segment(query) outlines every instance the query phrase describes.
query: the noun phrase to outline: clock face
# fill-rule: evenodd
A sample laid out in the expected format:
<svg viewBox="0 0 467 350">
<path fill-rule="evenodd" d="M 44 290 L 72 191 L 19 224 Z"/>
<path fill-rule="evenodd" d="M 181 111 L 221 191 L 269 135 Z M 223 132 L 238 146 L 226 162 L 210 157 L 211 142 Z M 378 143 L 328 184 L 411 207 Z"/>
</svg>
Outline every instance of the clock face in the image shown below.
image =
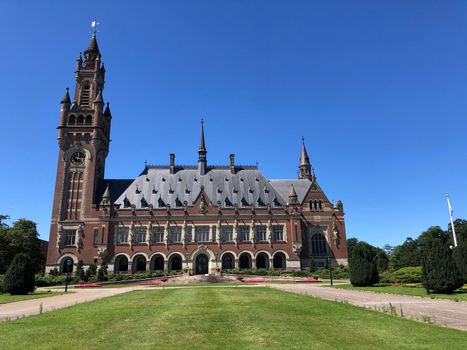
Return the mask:
<svg viewBox="0 0 467 350">
<path fill-rule="evenodd" d="M 73 153 L 71 157 L 71 163 L 75 165 L 80 165 L 84 162 L 85 158 L 85 154 L 81 152 L 78 151 L 78 152 Z"/>
</svg>

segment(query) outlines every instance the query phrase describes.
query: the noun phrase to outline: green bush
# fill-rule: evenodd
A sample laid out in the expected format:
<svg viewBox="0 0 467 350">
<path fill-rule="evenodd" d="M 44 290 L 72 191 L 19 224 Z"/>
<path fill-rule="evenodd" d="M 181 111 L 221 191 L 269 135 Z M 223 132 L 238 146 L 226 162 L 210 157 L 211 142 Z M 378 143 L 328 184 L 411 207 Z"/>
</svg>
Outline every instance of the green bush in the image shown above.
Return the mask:
<svg viewBox="0 0 467 350">
<path fill-rule="evenodd" d="M 13 295 L 24 295 L 34 291 L 35 287 L 35 276 L 33 263 L 30 254 L 20 253 L 16 254 L 5 275 L 3 283 L 3 287 L 4 291 L 9 293 Z"/>
<path fill-rule="evenodd" d="M 422 261 L 423 281 L 424 286 L 427 290 L 431 290 L 438 293 L 444 293 L 448 294 L 463 286 L 463 281 L 454 261 L 451 250 L 446 243 L 441 241 L 441 239 L 433 239 L 428 241 L 425 250 Z"/>
<path fill-rule="evenodd" d="M 53 276 L 57 276 L 59 275 L 59 271 L 58 268 L 54 268 L 50 270 L 49 274 Z"/>
<path fill-rule="evenodd" d="M 66 281 L 66 275 L 60 275 L 56 276 L 52 275 L 37 274 L 35 275 L 36 285 L 38 287 L 54 286 L 59 285 L 65 285 Z M 71 283 L 75 284 L 80 282 L 80 280 L 78 276 L 72 276 L 69 281 L 69 283 Z"/>
<path fill-rule="evenodd" d="M 350 280 L 353 286 L 370 286 L 375 284 L 379 282 L 379 277 L 377 269 L 375 256 L 374 251 L 370 245 L 364 242 L 360 242 L 353 248 L 349 264 L 350 276 Z"/>
<path fill-rule="evenodd" d="M 102 262 L 97 272 L 97 280 L 100 281 L 105 281 L 109 278 L 107 277 L 108 271 L 108 267 L 106 263 L 104 262 Z"/>
<path fill-rule="evenodd" d="M 0 293 L 1 295 L 4 291 L 3 292 L 3 287 L 4 275 L 0 275 Z"/>
<path fill-rule="evenodd" d="M 84 265 L 83 261 L 81 260 L 80 259 L 76 265 L 75 276 L 79 278 L 79 280 L 86 282 L 88 281 L 88 277 L 85 272 L 83 267 Z"/>
<path fill-rule="evenodd" d="M 460 273 L 464 283 L 467 283 L 467 239 L 465 240 L 461 240 L 457 247 L 456 246 L 453 250 L 453 257 L 455 261 L 457 267 Z"/>
<path fill-rule="evenodd" d="M 306 277 L 310 276 L 310 273 L 308 271 L 302 270 L 297 270 L 299 271 L 295 271 L 290 274 L 294 277 Z"/>
<path fill-rule="evenodd" d="M 421 267 L 405 267 L 397 270 L 391 273 L 386 273 L 380 274 L 380 283 L 422 283 L 422 274 Z"/>
</svg>

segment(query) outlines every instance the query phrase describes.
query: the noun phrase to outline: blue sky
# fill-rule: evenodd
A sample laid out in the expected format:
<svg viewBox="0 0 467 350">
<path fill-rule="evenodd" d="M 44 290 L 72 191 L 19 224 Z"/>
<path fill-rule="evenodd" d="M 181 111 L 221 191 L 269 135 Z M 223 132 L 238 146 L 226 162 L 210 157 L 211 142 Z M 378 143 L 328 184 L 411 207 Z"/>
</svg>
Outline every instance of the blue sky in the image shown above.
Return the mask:
<svg viewBox="0 0 467 350">
<path fill-rule="evenodd" d="M 153 164 L 168 163 L 170 151 L 176 153 L 176 163 L 192 164 L 196 163 L 200 118 L 204 115 L 209 164 L 228 164 L 228 153 L 235 153 L 237 164 L 258 164 L 268 178 L 294 178 L 297 174 L 300 140 L 303 135 L 320 184 L 330 199 L 344 201 L 348 237 L 356 237 L 376 245 L 399 244 L 408 236 L 416 236 L 429 226 L 440 225 L 445 229 L 449 220 L 444 193 L 450 193 L 456 217 L 466 218 L 467 124 L 467 3 L 463 1 L 213 1 L 82 1 L 75 3 L 52 1 L 0 1 L 0 79 L 2 167 L 0 173 L 0 213 L 9 214 L 13 221 L 23 216 L 38 222 L 41 238 L 48 239 L 58 151 L 56 140 L 60 100 L 67 85 L 73 90 L 75 61 L 90 39 L 90 21 L 95 17 L 100 21 L 98 39 L 107 72 L 104 99 L 110 102 L 113 115 L 112 140 L 106 171 L 106 178 L 135 178 L 143 168 L 145 160 Z"/>
</svg>

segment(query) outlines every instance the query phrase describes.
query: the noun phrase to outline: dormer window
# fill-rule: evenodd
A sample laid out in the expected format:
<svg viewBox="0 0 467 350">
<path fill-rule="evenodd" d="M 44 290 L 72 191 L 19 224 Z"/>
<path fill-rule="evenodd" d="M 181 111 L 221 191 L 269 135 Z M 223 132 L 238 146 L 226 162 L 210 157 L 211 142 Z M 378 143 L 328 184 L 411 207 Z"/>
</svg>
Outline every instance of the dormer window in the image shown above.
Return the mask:
<svg viewBox="0 0 467 350">
<path fill-rule="evenodd" d="M 266 206 L 264 202 L 262 201 L 261 197 L 258 197 L 257 202 L 258 207 L 264 207 Z"/>
<path fill-rule="evenodd" d="M 244 197 L 242 197 L 241 202 L 242 207 L 249 207 L 249 204 Z"/>
<path fill-rule="evenodd" d="M 274 197 L 273 202 L 273 206 L 276 207 L 280 207 L 281 205 L 281 204 L 276 197 Z"/>
<path fill-rule="evenodd" d="M 184 206 L 183 205 L 183 204 L 178 197 L 178 195 L 175 200 L 175 206 L 179 208 Z"/>
<path fill-rule="evenodd" d="M 225 205 L 225 207 L 233 207 L 233 205 L 229 198 L 227 196 L 224 201 Z"/>
<path fill-rule="evenodd" d="M 131 204 L 128 198 L 126 196 L 123 201 L 124 207 L 125 208 L 130 208 L 131 206 Z"/>
<path fill-rule="evenodd" d="M 147 208 L 149 206 L 145 198 L 143 197 L 142 196 L 141 203 L 141 208 Z"/>
<path fill-rule="evenodd" d="M 163 201 L 161 197 L 159 197 L 158 202 L 158 207 L 161 208 L 166 207 L 166 205 L 164 201 Z"/>
</svg>

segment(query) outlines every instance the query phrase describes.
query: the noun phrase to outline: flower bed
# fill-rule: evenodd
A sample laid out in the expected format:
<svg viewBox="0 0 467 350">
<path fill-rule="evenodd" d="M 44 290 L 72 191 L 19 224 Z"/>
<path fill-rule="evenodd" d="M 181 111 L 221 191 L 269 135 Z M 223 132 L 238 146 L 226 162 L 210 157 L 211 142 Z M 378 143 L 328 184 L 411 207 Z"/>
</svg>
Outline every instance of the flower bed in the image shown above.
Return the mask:
<svg viewBox="0 0 467 350">
<path fill-rule="evenodd" d="M 102 287 L 102 285 L 98 283 L 82 283 L 74 286 L 76 287 L 74 288 L 80 288 L 97 287 Z"/>
<path fill-rule="evenodd" d="M 257 279 L 243 279 L 242 281 L 245 283 L 263 283 L 264 281 L 265 280 Z"/>
<path fill-rule="evenodd" d="M 322 282 L 318 279 L 312 278 L 306 278 L 299 280 L 295 280 L 295 282 L 300 283 L 317 283 Z"/>
</svg>

